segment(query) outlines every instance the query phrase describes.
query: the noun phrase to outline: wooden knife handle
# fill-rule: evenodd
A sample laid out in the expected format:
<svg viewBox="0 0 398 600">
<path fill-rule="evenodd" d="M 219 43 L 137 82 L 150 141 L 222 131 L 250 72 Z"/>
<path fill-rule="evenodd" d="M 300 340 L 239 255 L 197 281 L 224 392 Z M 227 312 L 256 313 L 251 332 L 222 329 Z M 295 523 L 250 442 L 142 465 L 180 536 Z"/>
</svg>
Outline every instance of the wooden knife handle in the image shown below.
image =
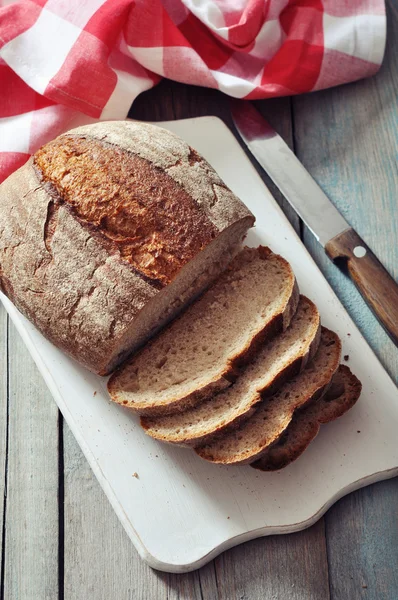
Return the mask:
<svg viewBox="0 0 398 600">
<path fill-rule="evenodd" d="M 331 260 L 342 259 L 346 261 L 349 274 L 364 298 L 396 345 L 398 346 L 398 285 L 356 232 L 351 227 L 329 241 L 324 248 Z"/>
</svg>

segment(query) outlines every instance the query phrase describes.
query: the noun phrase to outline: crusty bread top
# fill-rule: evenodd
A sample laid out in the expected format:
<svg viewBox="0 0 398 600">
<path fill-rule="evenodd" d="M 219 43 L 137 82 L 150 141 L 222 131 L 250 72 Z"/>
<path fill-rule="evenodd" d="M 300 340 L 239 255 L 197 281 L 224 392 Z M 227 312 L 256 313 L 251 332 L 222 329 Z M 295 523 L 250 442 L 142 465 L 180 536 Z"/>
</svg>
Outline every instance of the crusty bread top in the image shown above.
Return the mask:
<svg viewBox="0 0 398 600">
<path fill-rule="evenodd" d="M 164 171 L 193 198 L 196 203 L 206 214 L 217 230 L 222 230 L 233 222 L 241 218 L 250 216 L 254 219 L 253 215 L 247 208 L 227 187 L 209 163 L 177 135 L 163 128 L 151 124 L 131 121 L 115 121 L 113 122 L 99 122 L 91 125 L 87 125 L 71 130 L 68 134 L 86 137 L 99 140 L 120 148 L 150 162 L 156 167 Z"/>
<path fill-rule="evenodd" d="M 254 414 L 238 428 L 228 432 L 207 444 L 197 447 L 195 451 L 200 456 L 209 461 L 224 464 L 240 464 L 252 462 L 258 458 L 280 437 L 289 425 L 296 411 L 318 398 L 326 391 L 339 364 L 341 352 L 341 344 L 337 335 L 326 328 L 322 328 L 320 345 L 314 358 L 304 371 L 286 383 L 271 397 L 264 400 Z"/>
<path fill-rule="evenodd" d="M 37 152 L 34 159 L 42 180 L 46 183 L 50 182 L 62 200 L 71 206 L 78 217 L 93 226 L 108 240 L 117 246 L 121 256 L 149 278 L 157 280 L 163 284 L 169 283 L 187 261 L 191 259 L 216 236 L 217 230 L 182 187 L 176 185 L 172 178 L 146 160 L 98 140 L 64 135 L 47 144 Z"/>
<path fill-rule="evenodd" d="M 205 160 L 176 135 L 153 125 L 129 122 L 111 122 L 85 126 L 60 136 L 36 152 L 34 162 L 39 178 L 46 184 L 48 192 L 69 205 L 77 216 L 120 251 L 120 256 L 131 264 L 142 274 L 162 286 L 170 283 L 184 265 L 210 243 L 217 233 L 241 217 L 250 217 L 250 212 L 234 195 Z"/>
</svg>

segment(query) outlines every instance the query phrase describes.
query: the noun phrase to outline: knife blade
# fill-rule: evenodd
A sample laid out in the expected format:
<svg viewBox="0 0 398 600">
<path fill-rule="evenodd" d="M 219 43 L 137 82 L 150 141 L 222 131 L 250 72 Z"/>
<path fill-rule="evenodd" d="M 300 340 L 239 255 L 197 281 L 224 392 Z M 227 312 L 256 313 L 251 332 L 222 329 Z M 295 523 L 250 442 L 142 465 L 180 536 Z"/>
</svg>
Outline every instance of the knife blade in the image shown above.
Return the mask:
<svg viewBox="0 0 398 600">
<path fill-rule="evenodd" d="M 326 253 L 332 260 L 346 263 L 347 272 L 393 341 L 398 347 L 398 285 L 361 238 L 344 218 L 284 141 L 255 108 L 250 102 L 241 100 L 231 100 L 232 119 L 240 136 L 252 154 L 310 230 L 325 249 Z"/>
</svg>

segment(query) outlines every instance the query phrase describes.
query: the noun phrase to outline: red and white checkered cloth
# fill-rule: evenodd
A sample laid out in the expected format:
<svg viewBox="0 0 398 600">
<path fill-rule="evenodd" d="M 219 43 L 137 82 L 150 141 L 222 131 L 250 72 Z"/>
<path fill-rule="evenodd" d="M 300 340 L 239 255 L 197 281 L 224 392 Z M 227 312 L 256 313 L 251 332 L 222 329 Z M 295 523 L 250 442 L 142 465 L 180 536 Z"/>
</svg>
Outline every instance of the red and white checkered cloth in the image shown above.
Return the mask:
<svg viewBox="0 0 398 600">
<path fill-rule="evenodd" d="M 372 75 L 381 65 L 385 44 L 386 28 L 384 0 L 26 0 L 20 1 L 0 0 L 0 181 L 22 164 L 43 143 L 73 126 L 99 119 L 125 119 L 132 102 L 139 93 L 153 86 L 162 76 L 182 82 L 217 88 L 234 97 L 253 99 L 295 94 L 321 89 Z"/>
</svg>

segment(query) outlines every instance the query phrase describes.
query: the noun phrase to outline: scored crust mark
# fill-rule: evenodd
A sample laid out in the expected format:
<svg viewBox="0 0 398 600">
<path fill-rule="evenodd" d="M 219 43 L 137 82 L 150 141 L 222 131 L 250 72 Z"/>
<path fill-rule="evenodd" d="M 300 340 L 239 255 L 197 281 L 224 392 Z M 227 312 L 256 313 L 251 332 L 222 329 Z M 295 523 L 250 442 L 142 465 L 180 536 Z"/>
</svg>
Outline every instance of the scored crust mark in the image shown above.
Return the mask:
<svg viewBox="0 0 398 600">
<path fill-rule="evenodd" d="M 88 139 L 72 135 L 64 135 L 41 148 L 35 155 L 35 165 L 44 183 L 50 183 L 63 201 L 71 207 L 79 219 L 97 228 L 99 232 L 117 247 L 122 258 L 146 276 L 166 285 L 172 281 L 182 267 L 215 238 L 218 232 L 206 215 L 197 205 L 193 198 L 165 172 L 145 159 L 121 149 L 93 138 Z M 197 161 L 198 154 L 193 151 L 191 160 Z"/>
<path fill-rule="evenodd" d="M 55 232 L 57 226 L 59 206 L 53 201 L 49 201 L 47 209 L 47 214 L 44 226 L 44 242 L 47 252 L 52 256 L 51 242 Z"/>
<path fill-rule="evenodd" d="M 188 158 L 189 165 L 193 166 L 196 163 L 202 163 L 205 161 L 204 160 L 197 152 L 197 151 L 190 147 Z"/>
</svg>

